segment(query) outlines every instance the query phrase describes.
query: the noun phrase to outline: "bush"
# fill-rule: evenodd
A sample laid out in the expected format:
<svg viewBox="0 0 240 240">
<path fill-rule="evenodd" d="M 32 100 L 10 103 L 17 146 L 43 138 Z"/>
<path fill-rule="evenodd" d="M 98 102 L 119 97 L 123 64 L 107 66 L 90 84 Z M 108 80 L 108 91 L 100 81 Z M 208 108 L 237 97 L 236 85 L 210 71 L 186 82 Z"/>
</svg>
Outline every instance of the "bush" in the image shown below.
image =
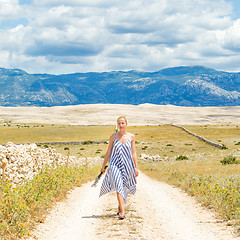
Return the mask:
<svg viewBox="0 0 240 240">
<path fill-rule="evenodd" d="M 222 149 L 226 150 L 227 149 L 229 148 L 223 144 L 222 145 Z"/>
<path fill-rule="evenodd" d="M 231 164 L 239 164 L 240 163 L 237 159 L 236 161 L 236 157 L 231 156 L 227 156 L 229 157 L 225 157 L 223 160 L 219 161 L 224 165 Z"/>
<path fill-rule="evenodd" d="M 176 161 L 187 160 L 188 160 L 188 157 L 184 155 L 181 155 L 177 157 L 176 160 Z"/>
</svg>

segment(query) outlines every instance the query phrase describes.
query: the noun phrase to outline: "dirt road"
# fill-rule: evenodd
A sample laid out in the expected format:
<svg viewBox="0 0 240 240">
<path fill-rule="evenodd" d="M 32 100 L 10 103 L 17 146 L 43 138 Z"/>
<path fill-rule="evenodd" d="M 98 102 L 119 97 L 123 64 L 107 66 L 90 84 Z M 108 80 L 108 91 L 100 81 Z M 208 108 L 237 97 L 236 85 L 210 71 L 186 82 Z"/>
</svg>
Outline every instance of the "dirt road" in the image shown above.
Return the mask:
<svg viewBox="0 0 240 240">
<path fill-rule="evenodd" d="M 37 226 L 37 229 L 31 234 L 41 240 L 57 240 L 118 239 L 144 239 L 149 240 L 153 239 L 180 240 L 225 240 L 240 239 L 233 233 L 233 229 L 221 221 L 214 218 L 213 214 L 196 203 L 194 199 L 178 189 L 163 183 L 155 181 L 141 173 L 138 179 L 137 191 L 136 195 L 129 197 L 126 207 L 126 218 L 119 221 L 116 214 L 117 210 L 117 202 L 115 194 L 109 194 L 104 196 L 99 199 L 98 197 L 101 181 L 96 188 L 91 188 L 91 183 L 88 183 L 79 188 L 74 189 L 68 196 L 67 200 L 57 204 L 47 217 L 45 222 Z"/>
</svg>

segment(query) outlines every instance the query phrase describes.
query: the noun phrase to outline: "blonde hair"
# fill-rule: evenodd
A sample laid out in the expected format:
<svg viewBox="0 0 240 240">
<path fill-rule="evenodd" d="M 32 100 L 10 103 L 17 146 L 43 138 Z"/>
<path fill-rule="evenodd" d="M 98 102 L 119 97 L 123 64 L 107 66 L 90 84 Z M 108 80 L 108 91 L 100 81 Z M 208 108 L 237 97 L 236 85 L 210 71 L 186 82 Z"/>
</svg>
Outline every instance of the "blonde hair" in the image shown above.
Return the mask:
<svg viewBox="0 0 240 240">
<path fill-rule="evenodd" d="M 125 115 L 122 115 L 118 117 L 117 120 L 117 124 L 119 120 L 119 119 L 123 118 L 127 124 L 127 119 Z"/>
</svg>

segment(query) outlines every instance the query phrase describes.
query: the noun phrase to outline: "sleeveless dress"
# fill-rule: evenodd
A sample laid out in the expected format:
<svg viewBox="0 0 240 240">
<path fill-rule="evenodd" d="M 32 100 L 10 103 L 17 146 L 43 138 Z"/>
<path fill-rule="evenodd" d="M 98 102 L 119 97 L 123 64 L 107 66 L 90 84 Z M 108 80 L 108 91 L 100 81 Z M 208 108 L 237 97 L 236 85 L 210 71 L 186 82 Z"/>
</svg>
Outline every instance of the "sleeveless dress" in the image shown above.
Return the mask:
<svg viewBox="0 0 240 240">
<path fill-rule="evenodd" d="M 132 154 L 131 140 L 129 139 L 123 144 L 118 141 L 115 135 L 115 138 L 109 161 L 109 168 L 106 174 L 101 187 L 99 197 L 107 193 L 115 191 L 119 192 L 123 196 L 125 204 L 127 202 L 127 198 L 128 194 L 135 194 L 136 190 L 135 166 L 133 161 Z"/>
</svg>

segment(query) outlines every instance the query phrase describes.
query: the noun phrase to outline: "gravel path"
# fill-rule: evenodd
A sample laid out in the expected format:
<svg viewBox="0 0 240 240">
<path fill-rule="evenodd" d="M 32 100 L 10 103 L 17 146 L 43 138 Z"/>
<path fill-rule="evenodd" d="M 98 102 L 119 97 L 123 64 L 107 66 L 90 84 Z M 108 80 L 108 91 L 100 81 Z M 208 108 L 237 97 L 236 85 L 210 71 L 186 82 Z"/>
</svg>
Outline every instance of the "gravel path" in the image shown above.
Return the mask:
<svg viewBox="0 0 240 240">
<path fill-rule="evenodd" d="M 36 230 L 31 234 L 40 240 L 56 240 L 100 239 L 144 239 L 149 240 L 153 239 L 180 240 L 225 240 L 240 239 L 234 235 L 232 228 L 228 226 L 223 222 L 216 219 L 211 212 L 201 207 L 194 199 L 178 189 L 163 183 L 155 181 L 141 173 L 138 179 L 137 192 L 135 196 L 130 196 L 126 208 L 126 218 L 119 221 L 116 215 L 117 209 L 117 201 L 114 193 L 98 198 L 101 181 L 96 188 L 91 188 L 91 183 L 88 183 L 79 188 L 74 189 L 68 196 L 67 200 L 57 204 L 49 214 L 45 222 L 37 226 Z"/>
</svg>

